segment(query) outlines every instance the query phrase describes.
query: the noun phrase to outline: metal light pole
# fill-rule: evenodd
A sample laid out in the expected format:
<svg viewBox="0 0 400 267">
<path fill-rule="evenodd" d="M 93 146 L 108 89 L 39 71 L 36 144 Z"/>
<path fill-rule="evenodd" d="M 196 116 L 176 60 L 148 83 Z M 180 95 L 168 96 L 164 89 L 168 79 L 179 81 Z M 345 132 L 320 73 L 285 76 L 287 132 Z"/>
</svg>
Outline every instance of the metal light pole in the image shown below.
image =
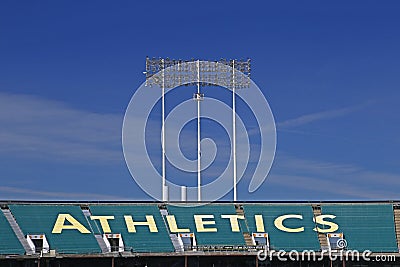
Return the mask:
<svg viewBox="0 0 400 267">
<path fill-rule="evenodd" d="M 233 200 L 237 202 L 237 171 L 236 152 L 236 110 L 235 95 L 236 97 L 235 88 L 235 60 L 232 60 L 232 125 L 233 139 L 232 143 L 233 159 Z"/>
<path fill-rule="evenodd" d="M 165 162 L 166 164 L 165 157 L 166 157 L 165 152 L 165 64 L 164 59 L 161 60 L 162 64 L 162 201 L 167 201 L 168 199 L 168 193 L 166 185 L 166 167 Z"/>
<path fill-rule="evenodd" d="M 197 177 L 197 184 L 198 188 L 197 193 L 197 200 L 201 202 L 201 149 L 200 122 L 200 101 L 202 100 L 202 96 L 200 93 L 200 62 L 201 61 L 197 60 L 197 97 L 196 95 L 195 99 L 197 102 L 197 147 L 198 151 L 197 152 L 198 156 L 197 161 L 198 172 Z"/>
</svg>

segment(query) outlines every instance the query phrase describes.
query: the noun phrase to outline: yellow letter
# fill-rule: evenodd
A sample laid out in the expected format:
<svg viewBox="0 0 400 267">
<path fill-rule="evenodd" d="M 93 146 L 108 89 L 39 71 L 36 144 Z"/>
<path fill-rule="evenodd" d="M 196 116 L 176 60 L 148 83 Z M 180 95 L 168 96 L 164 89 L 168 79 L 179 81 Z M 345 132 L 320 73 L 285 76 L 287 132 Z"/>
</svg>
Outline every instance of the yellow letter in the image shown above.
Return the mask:
<svg viewBox="0 0 400 267">
<path fill-rule="evenodd" d="M 96 220 L 97 218 L 100 222 L 102 229 L 104 233 L 111 233 L 111 230 L 108 221 L 110 219 L 114 220 L 114 216 L 90 216 L 91 220 Z"/>
<path fill-rule="evenodd" d="M 290 218 L 303 219 L 302 215 L 290 214 L 288 215 L 282 215 L 275 219 L 274 223 L 277 228 L 282 231 L 287 232 L 302 232 L 304 231 L 304 227 L 294 228 L 289 228 L 284 226 L 283 223 L 284 220 Z"/>
<path fill-rule="evenodd" d="M 170 232 L 175 233 L 179 233 L 190 232 L 190 229 L 184 228 L 178 228 L 175 217 L 174 215 L 167 215 L 166 218 L 169 226 Z"/>
<path fill-rule="evenodd" d="M 230 220 L 231 227 L 231 231 L 234 232 L 240 232 L 239 223 L 238 224 L 238 219 L 244 219 L 244 217 L 243 216 L 235 215 L 221 215 L 221 218 L 228 219 Z"/>
<path fill-rule="evenodd" d="M 57 219 L 55 223 L 53 228 L 52 233 L 56 234 L 60 234 L 61 233 L 63 229 L 73 229 L 77 230 L 81 233 L 87 234 L 91 232 L 88 230 L 80 223 L 73 217 L 69 214 L 59 214 Z M 66 220 L 71 224 L 69 225 L 64 225 L 65 221 Z"/>
<path fill-rule="evenodd" d="M 334 215 L 320 215 L 315 217 L 315 220 L 313 217 L 313 221 L 317 223 L 317 224 L 326 225 L 330 227 L 331 228 L 326 229 L 322 229 L 317 226 L 317 227 L 312 230 L 322 233 L 335 232 L 339 227 L 336 223 L 328 221 L 325 221 L 324 218 L 326 218 L 333 219 L 337 217 Z"/>
<path fill-rule="evenodd" d="M 151 215 L 146 215 L 146 222 L 134 222 L 131 215 L 126 215 L 124 216 L 127 228 L 129 233 L 135 233 L 136 231 L 135 225 L 142 226 L 148 226 L 151 233 L 152 232 L 158 232 L 158 230 L 153 216 Z"/>
<path fill-rule="evenodd" d="M 265 232 L 264 224 L 262 215 L 255 215 L 255 220 L 256 224 L 257 232 Z"/>
<path fill-rule="evenodd" d="M 196 226 L 197 232 L 217 232 L 217 229 L 215 228 L 204 228 L 204 225 L 214 225 L 215 223 L 215 221 L 203 221 L 203 219 L 214 219 L 214 215 L 194 215 L 194 218 Z"/>
</svg>

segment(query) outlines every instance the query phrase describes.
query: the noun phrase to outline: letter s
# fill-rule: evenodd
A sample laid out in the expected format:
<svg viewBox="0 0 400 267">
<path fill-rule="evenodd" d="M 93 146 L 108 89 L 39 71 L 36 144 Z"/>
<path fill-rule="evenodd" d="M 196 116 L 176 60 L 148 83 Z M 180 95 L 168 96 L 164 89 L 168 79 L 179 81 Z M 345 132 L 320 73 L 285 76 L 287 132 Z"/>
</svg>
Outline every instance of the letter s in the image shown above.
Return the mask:
<svg viewBox="0 0 400 267">
<path fill-rule="evenodd" d="M 320 216 L 316 216 L 316 218 L 313 218 L 313 221 L 318 224 L 323 225 L 329 226 L 329 228 L 327 229 L 322 229 L 317 226 L 312 230 L 322 233 L 326 233 L 338 231 L 339 227 L 336 223 L 329 221 L 325 221 L 324 219 L 326 218 L 333 219 L 337 217 L 334 215 L 318 215 Z"/>
</svg>

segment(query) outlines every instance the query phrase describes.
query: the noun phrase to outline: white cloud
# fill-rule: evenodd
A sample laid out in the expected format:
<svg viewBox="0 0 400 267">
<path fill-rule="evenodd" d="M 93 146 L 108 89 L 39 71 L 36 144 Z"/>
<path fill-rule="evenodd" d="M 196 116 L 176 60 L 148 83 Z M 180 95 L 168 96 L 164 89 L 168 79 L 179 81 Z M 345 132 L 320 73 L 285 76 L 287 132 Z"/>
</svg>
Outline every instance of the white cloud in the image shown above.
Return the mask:
<svg viewBox="0 0 400 267">
<path fill-rule="evenodd" d="M 123 115 L 115 114 L 102 114 L 71 108 L 60 102 L 40 98 L 28 95 L 19 95 L 0 93 L 0 153 L 7 156 L 30 157 L 40 158 L 44 157 L 59 160 L 75 160 L 89 162 L 111 162 L 122 159 L 121 144 L 120 138 Z"/>
<path fill-rule="evenodd" d="M 291 128 L 303 125 L 317 121 L 325 120 L 343 116 L 361 109 L 362 108 L 366 106 L 367 105 L 358 105 L 356 106 L 343 108 L 318 112 L 313 113 L 300 116 L 296 118 L 287 120 L 277 123 L 278 130 L 279 129 L 284 129 Z"/>
<path fill-rule="evenodd" d="M 306 190 L 315 191 L 315 195 L 319 197 L 325 195 L 329 198 L 332 196 L 339 196 L 343 198 L 358 199 L 397 199 L 400 186 L 400 177 L 399 175 L 386 172 L 372 171 L 360 166 L 352 164 L 345 164 L 312 160 L 302 159 L 290 156 L 284 154 L 277 159 L 273 171 L 267 180 L 267 184 L 277 184 L 283 187 L 294 187 L 299 190 L 303 189 Z"/>
<path fill-rule="evenodd" d="M 382 200 L 397 199 L 398 195 L 395 191 L 391 191 L 382 189 L 378 189 L 371 185 L 367 186 L 361 181 L 349 183 L 343 182 L 342 179 L 334 180 L 336 179 L 328 179 L 321 177 L 312 177 L 297 175 L 271 175 L 269 182 L 272 184 L 276 184 L 282 187 L 282 191 L 286 187 L 293 187 L 300 191 L 302 190 L 315 191 L 315 194 L 311 195 L 309 200 L 314 199 L 328 199 L 333 200 L 339 196 L 339 200 L 354 199 L 377 200 Z"/>
<path fill-rule="evenodd" d="M 2 195 L 2 199 L 7 199 L 7 195 L 11 196 L 15 199 L 18 195 L 18 199 L 22 200 L 25 199 L 29 199 L 29 200 L 37 198 L 41 199 L 45 198 L 71 200 L 72 199 L 80 199 L 91 200 L 89 199 L 98 200 L 124 200 L 120 196 L 100 194 L 88 193 L 81 192 L 73 193 L 64 192 L 48 191 L 29 189 L 18 187 L 0 186 L 0 191 Z"/>
</svg>

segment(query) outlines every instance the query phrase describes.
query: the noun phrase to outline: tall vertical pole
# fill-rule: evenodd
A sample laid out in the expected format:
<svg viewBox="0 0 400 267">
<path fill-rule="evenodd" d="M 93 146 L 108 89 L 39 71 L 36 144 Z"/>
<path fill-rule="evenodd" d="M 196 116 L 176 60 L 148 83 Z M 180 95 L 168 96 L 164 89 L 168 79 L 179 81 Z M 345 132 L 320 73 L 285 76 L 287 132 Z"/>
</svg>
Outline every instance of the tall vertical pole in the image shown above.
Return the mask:
<svg viewBox="0 0 400 267">
<path fill-rule="evenodd" d="M 233 60 L 232 63 L 232 124 L 233 130 L 232 128 L 233 134 L 233 142 L 232 146 L 233 154 L 233 200 L 237 202 L 237 188 L 236 183 L 237 185 L 237 180 L 236 151 L 236 114 L 235 93 L 235 60 Z"/>
<path fill-rule="evenodd" d="M 201 139 L 200 132 L 200 97 L 201 99 L 200 90 L 200 62 L 201 61 L 197 60 L 197 81 L 198 79 L 197 88 L 197 95 L 198 99 L 197 100 L 197 137 L 198 157 L 198 180 L 198 201 L 201 201 L 201 150 L 200 137 Z"/>
<path fill-rule="evenodd" d="M 165 75 L 164 71 L 165 67 L 164 59 L 162 59 L 162 199 L 163 201 L 167 201 L 166 185 L 166 175 L 165 156 Z"/>
</svg>

